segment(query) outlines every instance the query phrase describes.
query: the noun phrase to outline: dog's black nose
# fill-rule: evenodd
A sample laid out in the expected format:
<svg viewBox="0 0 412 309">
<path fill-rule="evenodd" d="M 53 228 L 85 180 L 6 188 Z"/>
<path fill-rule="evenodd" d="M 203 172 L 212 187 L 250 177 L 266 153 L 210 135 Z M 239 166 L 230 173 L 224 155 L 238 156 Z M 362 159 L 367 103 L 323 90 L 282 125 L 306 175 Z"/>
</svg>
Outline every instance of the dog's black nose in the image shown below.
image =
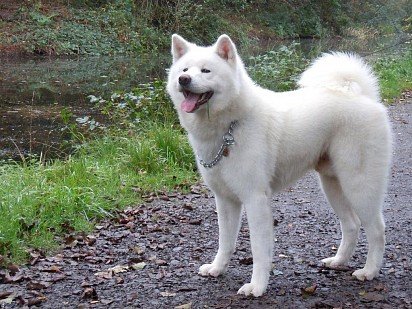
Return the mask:
<svg viewBox="0 0 412 309">
<path fill-rule="evenodd" d="M 179 84 L 183 86 L 187 86 L 191 81 L 191 77 L 189 75 L 185 74 L 184 74 L 179 77 Z"/>
</svg>

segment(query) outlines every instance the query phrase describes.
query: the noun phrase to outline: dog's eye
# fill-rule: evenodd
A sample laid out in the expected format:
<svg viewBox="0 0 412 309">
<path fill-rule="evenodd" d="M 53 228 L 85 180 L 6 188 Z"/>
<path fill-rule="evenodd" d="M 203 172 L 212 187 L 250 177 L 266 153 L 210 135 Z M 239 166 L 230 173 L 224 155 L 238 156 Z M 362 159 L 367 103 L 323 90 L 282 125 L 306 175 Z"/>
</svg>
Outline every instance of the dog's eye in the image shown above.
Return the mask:
<svg viewBox="0 0 412 309">
<path fill-rule="evenodd" d="M 202 71 L 200 72 L 205 73 L 210 73 L 211 71 L 207 69 L 204 68 L 200 70 Z"/>
<path fill-rule="evenodd" d="M 184 72 L 188 71 L 188 68 L 184 68 L 183 71 Z"/>
</svg>

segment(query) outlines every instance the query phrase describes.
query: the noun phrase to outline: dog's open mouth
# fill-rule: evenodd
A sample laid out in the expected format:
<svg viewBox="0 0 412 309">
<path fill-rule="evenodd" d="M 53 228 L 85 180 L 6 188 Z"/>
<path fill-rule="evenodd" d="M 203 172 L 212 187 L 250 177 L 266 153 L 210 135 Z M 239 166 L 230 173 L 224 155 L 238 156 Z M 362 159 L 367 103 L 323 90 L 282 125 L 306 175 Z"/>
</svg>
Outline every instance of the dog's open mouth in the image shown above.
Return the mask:
<svg viewBox="0 0 412 309">
<path fill-rule="evenodd" d="M 187 90 L 183 90 L 183 94 L 185 98 L 181 104 L 181 109 L 187 113 L 191 113 L 198 109 L 203 104 L 207 103 L 212 96 L 213 95 L 213 91 L 211 91 L 203 93 L 194 93 Z"/>
</svg>

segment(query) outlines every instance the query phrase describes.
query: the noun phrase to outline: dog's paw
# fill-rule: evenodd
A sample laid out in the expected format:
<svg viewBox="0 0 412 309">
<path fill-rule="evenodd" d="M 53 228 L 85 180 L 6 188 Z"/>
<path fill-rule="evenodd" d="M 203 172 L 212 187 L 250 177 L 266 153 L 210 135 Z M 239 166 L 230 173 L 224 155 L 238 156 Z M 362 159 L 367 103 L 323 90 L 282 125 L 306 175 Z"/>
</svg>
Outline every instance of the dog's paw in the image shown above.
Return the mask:
<svg viewBox="0 0 412 309">
<path fill-rule="evenodd" d="M 377 276 L 379 272 L 379 269 L 373 269 L 361 268 L 363 269 L 359 269 L 352 273 L 352 276 L 357 278 L 358 280 L 363 281 L 367 280 L 371 280 Z"/>
<path fill-rule="evenodd" d="M 225 268 L 223 267 L 219 267 L 215 265 L 213 263 L 211 264 L 206 264 L 202 265 L 199 269 L 198 274 L 202 276 L 211 276 L 216 277 L 224 273 L 225 272 Z"/>
<path fill-rule="evenodd" d="M 238 290 L 237 294 L 242 294 L 248 296 L 252 294 L 253 296 L 258 297 L 262 295 L 266 290 L 266 285 L 261 285 L 254 283 L 248 283 L 244 285 Z"/>
<path fill-rule="evenodd" d="M 336 267 L 343 266 L 347 263 L 347 261 L 340 257 L 336 256 L 332 257 L 331 257 L 323 259 L 321 261 L 326 267 L 330 267 L 332 268 Z"/>
</svg>

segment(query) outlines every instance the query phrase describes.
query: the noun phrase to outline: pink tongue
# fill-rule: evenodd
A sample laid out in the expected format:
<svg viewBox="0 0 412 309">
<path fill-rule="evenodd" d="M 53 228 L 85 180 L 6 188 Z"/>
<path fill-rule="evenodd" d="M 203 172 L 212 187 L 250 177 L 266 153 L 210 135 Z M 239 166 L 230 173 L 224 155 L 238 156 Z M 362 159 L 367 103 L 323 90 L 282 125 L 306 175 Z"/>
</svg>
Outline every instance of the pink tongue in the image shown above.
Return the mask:
<svg viewBox="0 0 412 309">
<path fill-rule="evenodd" d="M 181 109 L 184 111 L 189 113 L 194 111 L 197 107 L 196 104 L 198 101 L 200 97 L 200 94 L 190 93 L 188 95 L 181 104 Z"/>
</svg>

